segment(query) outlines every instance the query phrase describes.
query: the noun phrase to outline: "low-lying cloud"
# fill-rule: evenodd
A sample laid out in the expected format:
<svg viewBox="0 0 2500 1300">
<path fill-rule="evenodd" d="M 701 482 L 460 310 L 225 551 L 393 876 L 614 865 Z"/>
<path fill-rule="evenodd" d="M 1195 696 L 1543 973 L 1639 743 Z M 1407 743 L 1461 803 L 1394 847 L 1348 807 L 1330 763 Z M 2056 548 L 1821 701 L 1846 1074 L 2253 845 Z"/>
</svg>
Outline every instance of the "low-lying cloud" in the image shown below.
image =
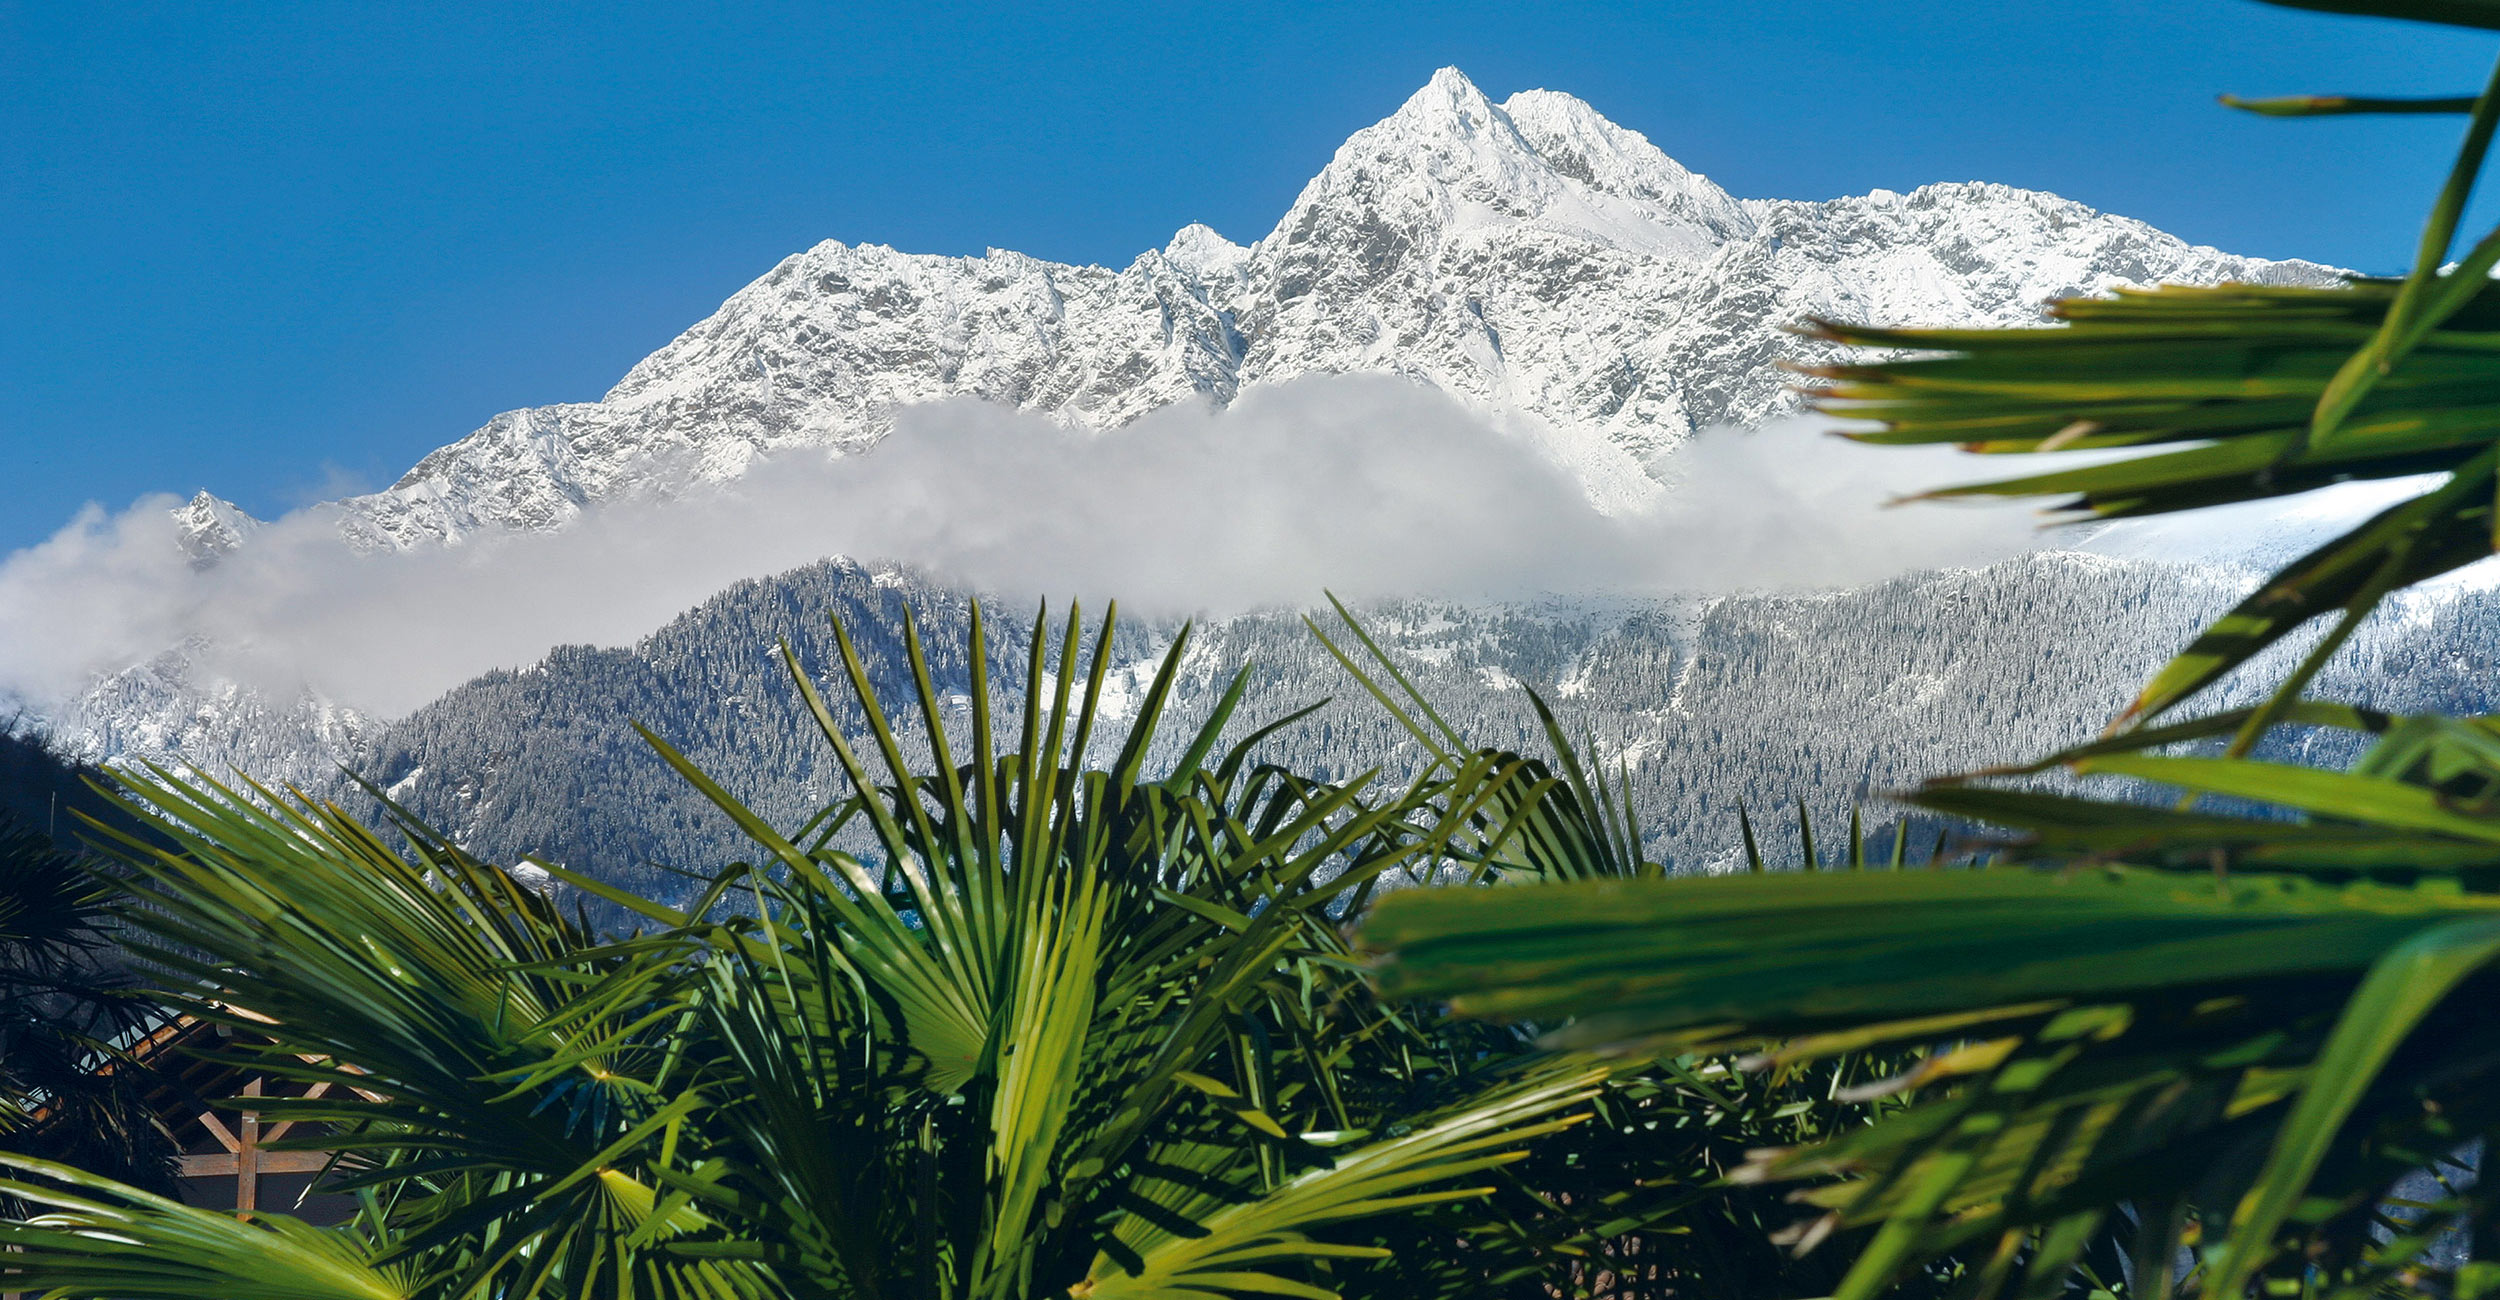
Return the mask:
<svg viewBox="0 0 2500 1300">
<path fill-rule="evenodd" d="M 903 411 L 892 436 L 865 455 L 782 454 L 718 490 L 604 506 L 556 533 L 481 535 L 454 547 L 371 555 L 350 550 L 319 507 L 279 519 L 211 568 L 195 569 L 176 544 L 170 498 L 149 498 L 116 515 L 92 507 L 50 540 L 0 561 L 0 688 L 42 707 L 109 673 L 183 644 L 210 670 L 280 693 L 308 687 L 335 701 L 386 716 L 406 711 L 486 669 L 531 663 L 557 643 L 625 644 L 730 583 L 838 555 L 901 563 L 986 592 L 1104 597 L 1153 611 L 1222 613 L 1315 601 L 1324 587 L 1354 599 L 1423 594 L 1468 598 L 1854 585 L 1921 568 L 1988 561 L 2038 544 L 2027 510 L 1927 507 L 1878 515 L 1901 492 L 1971 476 L 1945 452 L 1873 450 L 1821 435 L 1827 420 L 1704 433 L 1657 468 L 1667 487 L 1648 508 L 1611 516 L 1594 508 L 1575 477 L 1522 439 L 1428 388 L 1391 378 L 1313 378 L 1246 393 L 1226 411 L 1173 407 L 1106 434 L 1064 428 L 1039 417 L 963 400 Z"/>
</svg>

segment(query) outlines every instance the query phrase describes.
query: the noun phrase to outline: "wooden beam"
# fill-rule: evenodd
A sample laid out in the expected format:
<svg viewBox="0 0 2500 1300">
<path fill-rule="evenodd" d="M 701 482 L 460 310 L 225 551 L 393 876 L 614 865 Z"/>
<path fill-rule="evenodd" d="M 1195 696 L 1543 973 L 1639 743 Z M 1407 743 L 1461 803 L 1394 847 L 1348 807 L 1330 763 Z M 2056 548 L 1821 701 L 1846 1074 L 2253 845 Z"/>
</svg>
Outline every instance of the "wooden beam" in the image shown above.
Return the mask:
<svg viewBox="0 0 2500 1300">
<path fill-rule="evenodd" d="M 203 1110 L 197 1116 L 205 1131 L 230 1153 L 240 1149 L 240 1139 L 209 1111 Z"/>
<path fill-rule="evenodd" d="M 235 1208 L 239 1216 L 257 1210 L 258 1177 L 261 1170 L 262 1153 L 259 1148 L 259 1113 L 255 1110 L 243 1110 L 240 1115 L 238 1142 L 236 1150 L 236 1185 Z M 257 1076 L 244 1083 L 242 1091 L 245 1098 L 259 1098 L 263 1092 L 263 1080 Z"/>
<path fill-rule="evenodd" d="M 177 1176 L 185 1178 L 233 1177 L 237 1171 L 238 1161 L 232 1153 L 217 1154 L 186 1155 L 178 1157 L 176 1164 Z"/>
<path fill-rule="evenodd" d="M 238 1215 L 247 1215 L 258 1210 L 261 1175 L 317 1174 L 328 1168 L 332 1153 L 320 1151 L 271 1151 L 264 1145 L 283 1136 L 295 1123 L 286 1121 L 264 1127 L 258 1109 L 241 1109 L 235 1127 L 230 1128 L 210 1111 L 197 1115 L 203 1129 L 227 1151 L 178 1156 L 175 1170 L 183 1178 L 234 1178 L 233 1206 Z M 241 1086 L 239 1100 L 248 1106 L 252 1099 L 267 1097 L 265 1077 L 252 1077 Z M 319 1097 L 331 1089 L 325 1082 L 308 1090 L 307 1097 Z"/>
<path fill-rule="evenodd" d="M 258 1170 L 264 1174 L 301 1174 L 321 1172 L 328 1164 L 330 1153 L 315 1151 L 272 1151 L 264 1148 L 258 1152 Z M 239 1159 L 234 1154 L 184 1155 L 177 1160 L 177 1175 L 184 1178 L 233 1177 L 238 1174 Z"/>
<path fill-rule="evenodd" d="M 315 1054 L 298 1053 L 299 1058 L 314 1065 L 330 1065 L 337 1064 L 339 1068 L 351 1073 L 363 1074 L 368 1072 L 351 1063 L 339 1064 L 332 1057 Z M 351 1087 L 351 1091 L 371 1102 L 383 1103 L 389 1100 L 385 1095 L 362 1088 Z M 330 1085 L 325 1082 L 316 1087 L 325 1089 Z M 313 1096 L 319 1095 L 317 1090 L 306 1095 Z"/>
<path fill-rule="evenodd" d="M 264 1143 L 279 1141 L 292 1128 L 297 1121 L 290 1120 L 280 1122 L 268 1128 L 260 1137 Z M 319 1099 L 327 1093 L 332 1085 L 330 1081 L 323 1081 L 313 1084 L 303 1095 L 303 1099 Z"/>
</svg>

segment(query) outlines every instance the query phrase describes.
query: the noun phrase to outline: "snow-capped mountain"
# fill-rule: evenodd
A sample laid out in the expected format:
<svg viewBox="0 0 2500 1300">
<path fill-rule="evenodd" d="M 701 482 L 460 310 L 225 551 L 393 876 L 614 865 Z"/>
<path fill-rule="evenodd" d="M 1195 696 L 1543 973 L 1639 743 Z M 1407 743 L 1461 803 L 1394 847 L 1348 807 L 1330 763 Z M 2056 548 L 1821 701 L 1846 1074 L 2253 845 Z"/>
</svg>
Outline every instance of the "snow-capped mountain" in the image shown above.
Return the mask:
<svg viewBox="0 0 2500 1300">
<path fill-rule="evenodd" d="M 1571 95 L 1531 89 L 1496 105 L 1456 69 L 1442 69 L 1390 117 L 1351 136 L 1268 235 L 1244 247 L 1196 224 L 1121 269 L 1055 264 L 1008 251 L 952 258 L 828 241 L 789 258 L 632 370 L 600 401 L 515 410 L 428 456 L 388 490 L 342 502 L 342 525 L 361 545 L 397 548 L 458 539 L 484 527 L 556 528 L 594 502 L 734 478 L 765 452 L 799 446 L 856 452 L 882 437 L 898 407 L 964 395 L 1108 428 L 1179 400 L 1227 403 L 1245 386 L 1314 373 L 1376 371 L 1409 375 L 1526 425 L 1610 507 L 1631 506 L 1655 489 L 1642 463 L 1705 426 L 1756 423 L 1788 402 L 1775 361 L 1807 348 L 1782 328 L 1812 313 L 1926 326 L 2030 322 L 2042 301 L 2123 282 L 2330 281 L 2327 267 L 2233 257 L 2051 195 L 1988 184 L 1944 184 L 1821 202 L 1738 200 Z"/>
<path fill-rule="evenodd" d="M 1391 116 L 1349 138 L 1268 234 L 1244 246 L 1196 224 L 1121 269 L 1055 264 L 1008 251 L 952 258 L 829 241 L 788 258 L 633 369 L 601 400 L 511 411 L 425 458 L 389 489 L 327 506 L 350 542 L 368 551 L 427 548 L 495 529 L 556 530 L 600 501 L 674 496 L 737 477 L 766 453 L 805 447 L 846 454 L 872 446 L 909 405 L 967 396 L 1103 429 L 1181 401 L 1228 405 L 1245 389 L 1314 374 L 1386 371 L 1422 380 L 1535 439 L 1608 510 L 1632 509 L 1660 490 L 1648 466 L 1701 428 L 1759 423 L 1793 403 L 1776 360 L 1812 360 L 1814 345 L 1784 330 L 1808 314 L 1920 325 L 2026 324 L 2043 301 L 2127 282 L 2331 282 L 2330 268 L 2231 256 L 2049 194 L 1958 182 L 1823 201 L 1739 200 L 1571 95 L 1530 89 L 1496 104 L 1456 69 L 1442 69 Z M 282 704 L 209 673 L 193 646 L 170 645 L 109 676 L 50 718 L 58 736 L 93 758 L 126 754 L 248 766 L 267 777 L 319 777 L 379 724 L 312 696 Z M 205 492 L 176 512 L 177 540 L 194 565 L 210 565 L 251 544 L 261 523 Z"/>
</svg>

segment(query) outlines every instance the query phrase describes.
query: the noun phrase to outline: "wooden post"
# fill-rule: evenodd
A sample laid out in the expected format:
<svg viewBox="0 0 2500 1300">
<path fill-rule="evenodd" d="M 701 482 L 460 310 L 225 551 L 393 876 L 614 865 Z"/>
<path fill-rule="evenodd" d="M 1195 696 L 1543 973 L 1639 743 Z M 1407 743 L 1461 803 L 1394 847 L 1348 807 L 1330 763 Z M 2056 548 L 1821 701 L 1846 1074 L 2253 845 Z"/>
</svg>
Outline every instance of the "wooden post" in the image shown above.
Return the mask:
<svg viewBox="0 0 2500 1300">
<path fill-rule="evenodd" d="M 259 1148 L 260 1136 L 258 1111 L 248 1109 L 241 1112 L 236 1154 L 236 1210 L 239 1218 L 257 1209 L 257 1181 L 260 1170 Z M 245 1083 L 242 1093 L 247 1099 L 263 1096 L 263 1080 L 256 1077 Z"/>
</svg>

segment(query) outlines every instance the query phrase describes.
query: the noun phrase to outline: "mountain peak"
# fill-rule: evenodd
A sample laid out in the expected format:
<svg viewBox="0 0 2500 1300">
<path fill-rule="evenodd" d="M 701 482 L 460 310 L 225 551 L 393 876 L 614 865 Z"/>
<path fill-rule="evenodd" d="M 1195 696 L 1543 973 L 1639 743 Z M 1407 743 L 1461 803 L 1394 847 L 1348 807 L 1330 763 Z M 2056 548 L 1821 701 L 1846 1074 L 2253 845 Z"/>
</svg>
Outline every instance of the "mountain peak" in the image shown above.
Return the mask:
<svg viewBox="0 0 2500 1300">
<path fill-rule="evenodd" d="M 1550 91 L 1525 91 L 1498 105 L 1459 69 L 1444 66 L 1388 117 L 1353 134 L 1302 194 L 1270 240 L 1299 243 L 1319 226 L 1396 228 L 1431 245 L 1455 230 L 1529 223 L 1577 238 L 1693 261 L 1751 230 L 1743 209 L 1715 185 L 1675 163 L 1638 133 L 1619 127 L 1576 98 Z"/>
<path fill-rule="evenodd" d="M 1165 260 L 1203 278 L 1236 275 L 1250 252 L 1205 224 L 1193 222 L 1177 232 L 1162 251 Z"/>
<path fill-rule="evenodd" d="M 237 548 L 264 524 L 231 502 L 202 490 L 186 503 L 170 512 L 176 525 L 176 541 L 195 567 L 205 567 L 215 562 L 218 557 Z"/>
<path fill-rule="evenodd" d="M 1412 94 L 1389 120 L 1423 124 L 1469 132 L 1495 125 L 1501 116 L 1495 104 L 1456 66 L 1445 66 L 1435 71 L 1425 85 Z"/>
</svg>

